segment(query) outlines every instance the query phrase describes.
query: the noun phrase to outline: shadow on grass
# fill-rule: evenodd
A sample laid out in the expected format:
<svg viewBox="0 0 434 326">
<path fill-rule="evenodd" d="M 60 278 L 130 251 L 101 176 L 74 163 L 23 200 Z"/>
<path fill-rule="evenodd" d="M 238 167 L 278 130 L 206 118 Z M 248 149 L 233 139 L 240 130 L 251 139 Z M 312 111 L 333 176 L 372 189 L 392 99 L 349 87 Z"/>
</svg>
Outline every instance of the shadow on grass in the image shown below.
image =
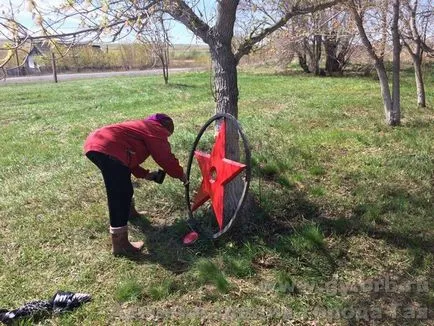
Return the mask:
<svg viewBox="0 0 434 326">
<path fill-rule="evenodd" d="M 378 201 L 368 201 L 354 207 L 351 217 L 339 217 L 332 220 L 323 214 L 318 215 L 315 220 L 325 233 L 330 234 L 348 235 L 352 234 L 365 235 L 374 239 L 381 239 L 398 249 L 407 249 L 416 250 L 420 252 L 430 253 L 434 252 L 434 239 L 429 236 L 428 229 L 426 234 L 420 233 L 417 227 L 413 232 L 411 223 L 416 224 L 419 222 L 413 219 L 404 220 L 405 216 L 403 210 L 409 210 L 412 212 L 417 208 L 421 214 L 434 211 L 434 203 L 426 199 L 423 193 L 411 192 L 402 187 L 384 185 L 378 190 L 382 196 Z M 401 219 L 396 222 L 387 215 L 398 216 L 402 215 Z M 423 223 L 423 218 L 420 218 L 420 223 Z"/>
<path fill-rule="evenodd" d="M 168 88 L 181 89 L 198 88 L 201 86 L 197 85 L 188 84 L 180 83 L 172 83 L 168 82 L 170 83 L 164 85 Z"/>
<path fill-rule="evenodd" d="M 282 257 L 283 261 L 278 264 L 283 265 L 288 261 L 301 261 L 302 267 L 297 267 L 300 271 L 308 269 L 313 275 L 324 277 L 331 275 L 335 270 L 337 266 L 335 259 L 325 244 L 320 230 L 315 229 L 314 225 L 304 225 L 306 219 L 314 219 L 320 214 L 318 208 L 306 199 L 302 193 L 294 191 L 289 195 L 279 199 L 282 206 L 287 208 L 279 213 L 275 212 L 268 212 L 257 198 L 249 197 L 247 208 L 243 211 L 229 232 L 217 240 L 212 240 L 202 235 L 197 242 L 190 246 L 183 245 L 182 238 L 190 229 L 186 222 L 182 220 L 177 220 L 171 225 L 154 225 L 145 217 L 137 218 L 129 221 L 146 236 L 145 245 L 147 252 L 138 257 L 132 259 L 138 263 L 144 263 L 151 262 L 156 263 L 175 273 L 182 273 L 187 271 L 201 258 L 211 258 L 217 255 L 239 256 L 239 253 L 247 243 L 254 248 L 249 256 L 252 264 L 263 256 L 273 252 Z M 306 254 L 305 249 L 311 250 L 311 255 Z M 304 219 L 298 219 L 301 215 Z M 226 245 L 230 243 L 230 248 Z"/>
<path fill-rule="evenodd" d="M 201 257 L 211 257 L 215 255 L 216 251 L 216 246 L 214 242 L 204 237 L 199 238 L 193 246 L 187 246 L 183 245 L 182 240 L 183 236 L 190 230 L 185 221 L 177 220 L 172 225 L 152 225 L 145 216 L 133 219 L 129 222 L 141 231 L 145 236 L 145 252 L 139 256 L 131 258 L 138 263 L 148 263 L 150 262 L 158 264 L 176 274 L 182 273 L 188 271 L 197 259 Z"/>
<path fill-rule="evenodd" d="M 277 176 L 271 176 L 260 171 L 268 191 L 262 192 L 262 197 L 250 197 L 248 204 L 249 210 L 244 210 L 242 216 L 227 235 L 216 241 L 200 238 L 193 246 L 187 247 L 182 244 L 182 238 L 189 230 L 187 224 L 180 219 L 169 225 L 153 225 L 144 217 L 131 221 L 146 237 L 147 253 L 134 260 L 138 263 L 156 263 L 177 274 L 187 272 L 202 258 L 209 259 L 219 257 L 223 260 L 223 269 L 226 274 L 242 278 L 251 276 L 260 270 L 269 270 L 273 273 L 278 272 L 274 286 L 283 280 L 288 284 L 293 282 L 292 277 L 317 284 L 332 281 L 334 273 L 345 271 L 346 265 L 352 258 L 348 256 L 348 238 L 356 236 L 382 240 L 392 248 L 409 250 L 413 258 L 410 268 L 406 269 L 399 267 L 388 272 L 397 285 L 419 284 L 423 289 L 411 288 L 395 292 L 385 287 L 385 280 L 389 275 L 378 275 L 378 289 L 369 291 L 357 291 L 345 297 L 337 293 L 343 305 L 325 311 L 337 312 L 342 319 L 362 325 L 375 319 L 389 325 L 400 321 L 416 325 L 420 320 L 429 318 L 431 313 L 424 308 L 433 306 L 433 298 L 428 289 L 434 278 L 433 271 L 419 283 L 414 283 L 418 275 L 426 275 L 426 257 L 434 251 L 434 242 L 432 238 L 419 234 L 410 227 L 403 230 L 389 221 L 381 221 L 381 216 L 372 223 L 368 214 L 379 216 L 392 212 L 399 213 L 401 208 L 401 201 L 426 211 L 430 210 L 433 204 L 424 202 L 422 194 L 409 193 L 405 188 L 377 189 L 388 196 L 388 200 L 359 204 L 350 216 L 328 216 L 326 212 L 310 200 L 305 192 L 298 190 L 291 184 L 282 184 Z M 292 295 L 306 295 L 302 284 L 285 293 Z M 348 312 L 348 316 L 342 316 L 342 311 Z M 415 303 L 420 309 L 413 309 Z M 331 244 L 326 239 L 334 239 Z M 278 289 L 287 286 L 283 283 Z M 364 252 L 360 252 L 362 261 Z M 368 211 L 374 207 L 374 211 Z"/>
<path fill-rule="evenodd" d="M 412 120 L 405 122 L 404 127 L 408 128 L 410 131 L 414 131 L 414 129 L 420 129 L 433 128 L 434 124 L 434 120 L 418 119 L 412 119 Z M 433 108 L 426 108 L 422 109 L 418 109 L 425 112 L 433 111 Z"/>
<path fill-rule="evenodd" d="M 433 204 L 425 200 L 423 194 L 411 193 L 404 188 L 395 187 L 391 189 L 384 186 L 378 191 L 386 196 L 387 200 L 380 200 L 359 205 L 353 209 L 353 214 L 349 217 L 330 218 L 324 214 L 319 214 L 314 217 L 314 221 L 326 235 L 344 239 L 348 237 L 358 236 L 377 240 L 381 240 L 398 253 L 403 254 L 403 250 L 407 250 L 408 255 L 404 254 L 405 260 L 409 256 L 413 258 L 408 267 L 402 267 L 400 258 L 390 256 L 390 262 L 396 262 L 396 268 L 388 269 L 384 275 L 373 275 L 372 278 L 360 281 L 363 286 L 359 285 L 347 297 L 342 310 L 336 311 L 325 310 L 324 313 L 334 314 L 348 314 L 345 318 L 350 324 L 367 325 L 374 321 L 386 325 L 404 324 L 409 325 L 420 325 L 434 317 L 432 309 L 434 302 L 432 288 L 434 277 L 434 268 L 427 266 L 434 251 L 434 240 L 428 229 L 425 234 L 412 227 L 403 228 L 398 222 L 391 220 L 383 220 L 381 216 L 386 216 L 396 214 L 402 214 L 403 204 L 428 212 L 433 211 Z M 360 248 L 359 256 L 364 257 L 363 248 Z M 408 223 L 418 223 L 409 219 Z M 370 253 L 366 252 L 368 258 Z"/>
<path fill-rule="evenodd" d="M 277 251 L 280 256 L 304 259 L 307 253 L 298 251 L 297 244 L 302 247 L 307 244 L 299 243 L 294 237 L 300 236 L 310 243 L 308 247 L 324 256 L 328 262 L 328 272 L 322 271 L 322 275 L 333 273 L 334 269 L 337 265 L 334 256 L 338 257 L 342 254 L 338 252 L 333 253 L 326 247 L 321 239 L 310 238 L 309 227 L 317 227 L 321 235 L 326 236 L 335 235 L 340 236 L 363 235 L 376 239 L 381 239 L 399 249 L 410 249 L 425 253 L 434 252 L 434 239 L 425 238 L 418 233 L 404 232 L 389 227 L 378 218 L 376 226 L 372 226 L 365 218 L 366 207 L 373 207 L 375 203 L 368 203 L 355 207 L 351 217 L 343 217 L 331 218 L 325 214 L 301 192 L 290 186 L 283 186 L 280 182 L 267 181 L 272 183 L 275 188 L 286 188 L 281 197 L 260 199 L 249 197 L 249 211 L 244 210 L 242 216 L 227 234 L 215 241 L 202 237 L 192 246 L 184 246 L 181 239 L 190 229 L 184 220 L 177 220 L 171 225 L 154 225 L 144 217 L 130 221 L 145 235 L 148 254 L 144 254 L 141 260 L 159 263 L 167 269 L 177 273 L 185 271 L 199 258 L 207 257 L 211 258 L 228 242 L 232 242 L 237 246 L 241 246 L 246 243 L 260 244 L 265 248 Z M 422 208 L 424 201 L 409 194 L 403 189 L 395 189 L 391 195 L 405 197 L 406 201 Z M 399 204 L 396 208 L 392 199 L 378 209 L 382 212 L 399 210 Z M 305 262 L 314 269 L 313 262 Z M 284 245 L 285 240 L 289 243 Z"/>
</svg>

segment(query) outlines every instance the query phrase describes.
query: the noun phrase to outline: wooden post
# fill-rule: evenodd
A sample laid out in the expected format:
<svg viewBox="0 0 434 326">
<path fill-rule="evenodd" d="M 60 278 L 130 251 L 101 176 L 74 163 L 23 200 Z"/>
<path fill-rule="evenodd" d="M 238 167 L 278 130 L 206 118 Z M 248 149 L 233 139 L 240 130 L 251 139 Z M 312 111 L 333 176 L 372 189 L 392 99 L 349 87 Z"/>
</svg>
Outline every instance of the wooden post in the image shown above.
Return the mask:
<svg viewBox="0 0 434 326">
<path fill-rule="evenodd" d="M 52 66 L 54 82 L 56 83 L 58 82 L 57 75 L 57 71 L 55 57 L 54 52 L 51 52 L 51 56 Z"/>
<path fill-rule="evenodd" d="M 15 52 L 15 53 L 17 68 L 17 76 L 21 76 L 21 71 L 19 70 L 21 70 L 18 54 L 18 50 L 16 47 Z"/>
</svg>

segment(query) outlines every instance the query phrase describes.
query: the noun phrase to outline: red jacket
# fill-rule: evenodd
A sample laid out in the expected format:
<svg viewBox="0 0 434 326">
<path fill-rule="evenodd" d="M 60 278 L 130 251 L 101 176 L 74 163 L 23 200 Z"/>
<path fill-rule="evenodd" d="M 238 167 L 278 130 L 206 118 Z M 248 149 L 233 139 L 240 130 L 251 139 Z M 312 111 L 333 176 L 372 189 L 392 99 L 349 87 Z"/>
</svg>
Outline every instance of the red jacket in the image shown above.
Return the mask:
<svg viewBox="0 0 434 326">
<path fill-rule="evenodd" d="M 142 163 L 151 155 L 155 162 L 163 168 L 171 177 L 180 178 L 183 176 L 183 169 L 174 155 L 172 154 L 170 145 L 168 141 L 169 131 L 157 121 L 143 120 L 132 120 L 103 127 L 92 132 L 87 138 L 84 145 L 84 152 L 95 151 L 103 153 L 114 157 L 130 168 L 133 175 L 139 178 L 145 177 L 150 171 L 138 166 Z"/>
</svg>

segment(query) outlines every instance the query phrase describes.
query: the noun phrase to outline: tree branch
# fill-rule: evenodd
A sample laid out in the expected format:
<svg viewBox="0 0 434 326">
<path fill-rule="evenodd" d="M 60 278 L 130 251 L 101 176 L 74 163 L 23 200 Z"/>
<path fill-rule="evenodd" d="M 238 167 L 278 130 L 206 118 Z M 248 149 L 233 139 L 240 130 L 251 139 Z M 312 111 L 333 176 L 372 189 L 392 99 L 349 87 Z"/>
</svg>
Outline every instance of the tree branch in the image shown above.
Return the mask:
<svg viewBox="0 0 434 326">
<path fill-rule="evenodd" d="M 428 53 L 430 57 L 434 57 L 434 48 L 431 47 L 426 44 L 425 42 L 421 41 L 421 47 L 423 50 L 424 51 Z"/>
<path fill-rule="evenodd" d="M 333 0 L 328 2 L 309 6 L 308 7 L 300 8 L 297 6 L 295 6 L 273 25 L 263 30 L 257 35 L 249 38 L 244 41 L 239 47 L 235 54 L 236 61 L 238 62 L 244 55 L 248 54 L 252 50 L 253 46 L 261 41 L 266 37 L 275 31 L 282 27 L 293 17 L 326 9 L 331 7 L 337 4 L 342 2 L 344 0 Z"/>
<path fill-rule="evenodd" d="M 209 38 L 209 33 L 208 33 L 210 29 L 209 25 L 196 15 L 193 11 L 185 2 L 181 0 L 175 1 L 169 1 L 169 4 L 163 10 L 187 27 L 191 31 L 197 36 L 201 38 L 204 42 L 208 44 Z"/>
<path fill-rule="evenodd" d="M 377 63 L 380 61 L 380 57 L 376 54 L 371 42 L 370 41 L 366 33 L 365 29 L 363 25 L 363 21 L 362 17 L 359 13 L 355 4 L 354 0 L 350 0 L 349 3 L 350 1 L 349 7 L 352 13 L 361 38 L 363 43 L 372 59 Z"/>
<path fill-rule="evenodd" d="M 110 29 L 110 28 L 118 26 L 127 22 L 131 20 L 135 20 L 145 18 L 147 17 L 147 10 L 151 9 L 155 5 L 160 1 L 157 0 L 152 0 L 147 6 L 143 8 L 144 13 L 131 17 L 125 19 L 117 20 L 107 25 L 103 26 L 98 26 L 80 30 L 74 32 L 66 33 L 61 33 L 46 35 L 38 36 L 34 36 L 28 37 L 32 40 L 50 39 L 55 38 L 59 38 L 59 39 L 68 37 L 72 36 L 76 36 L 84 34 L 95 33 L 100 34 L 106 29 Z"/>
</svg>

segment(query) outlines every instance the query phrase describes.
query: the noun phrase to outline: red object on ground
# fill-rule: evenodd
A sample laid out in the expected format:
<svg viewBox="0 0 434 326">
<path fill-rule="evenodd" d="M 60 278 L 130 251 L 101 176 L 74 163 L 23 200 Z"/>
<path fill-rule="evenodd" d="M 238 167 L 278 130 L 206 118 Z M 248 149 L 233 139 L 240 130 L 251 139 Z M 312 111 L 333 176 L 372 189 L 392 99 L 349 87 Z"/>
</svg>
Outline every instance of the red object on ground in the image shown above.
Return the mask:
<svg viewBox="0 0 434 326">
<path fill-rule="evenodd" d="M 191 231 L 193 232 L 188 233 L 183 239 L 183 243 L 186 245 L 188 245 L 192 244 L 197 240 L 199 236 L 197 232 Z"/>
<path fill-rule="evenodd" d="M 225 148 L 226 124 L 224 120 L 222 123 L 215 143 L 210 154 L 205 153 L 198 151 L 195 152 L 195 156 L 198 162 L 202 176 L 202 182 L 200 188 L 193 201 L 192 210 L 194 211 L 202 205 L 208 200 L 211 199 L 212 205 L 220 230 L 222 230 L 223 224 L 224 192 L 224 186 L 245 169 L 246 165 L 225 158 Z"/>
</svg>

